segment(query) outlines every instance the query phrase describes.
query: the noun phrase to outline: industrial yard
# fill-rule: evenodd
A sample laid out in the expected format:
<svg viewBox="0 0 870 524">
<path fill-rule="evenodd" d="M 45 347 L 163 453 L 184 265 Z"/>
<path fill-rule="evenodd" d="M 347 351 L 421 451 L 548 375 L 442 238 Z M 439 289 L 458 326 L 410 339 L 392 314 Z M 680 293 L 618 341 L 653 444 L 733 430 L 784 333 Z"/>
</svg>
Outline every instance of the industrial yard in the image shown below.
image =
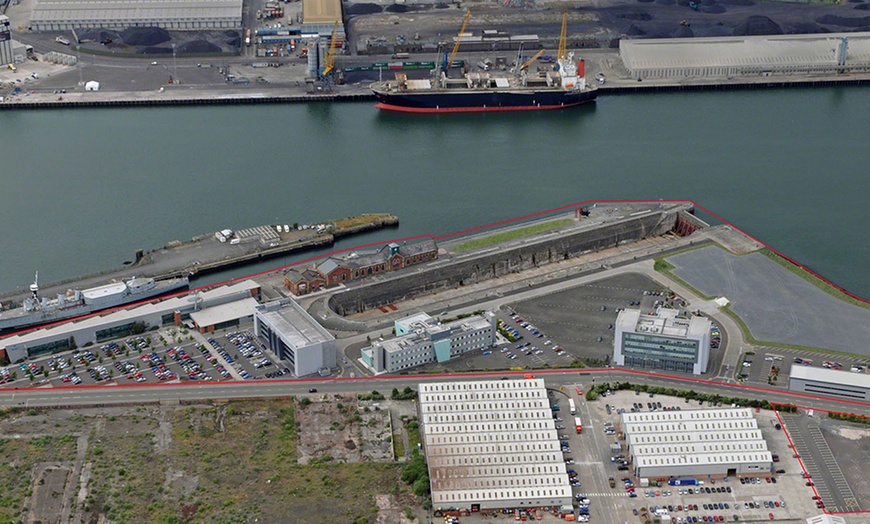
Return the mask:
<svg viewBox="0 0 870 524">
<path fill-rule="evenodd" d="M 302 521 L 329 522 L 339 519 L 349 522 L 409 523 L 422 516 L 419 503 L 400 479 L 401 469 L 389 455 L 371 455 L 366 448 L 391 440 L 378 433 L 376 440 L 362 436 L 360 425 L 367 425 L 375 414 L 389 436 L 390 399 L 381 403 L 382 409 L 360 404 L 352 397 L 311 395 L 303 398 L 267 401 L 207 403 L 187 406 L 159 406 L 66 410 L 25 410 L 5 412 L 0 424 L 3 435 L 1 452 L 4 463 L 16 465 L 7 469 L 7 502 L 0 510 L 0 518 L 7 521 L 54 522 L 144 521 L 153 522 L 278 522 L 290 515 L 303 515 Z M 313 454 L 302 450 L 330 435 L 350 434 L 361 447 L 350 451 L 357 459 L 327 449 Z M 318 416 L 317 425 L 309 428 L 313 411 L 325 409 L 330 413 Z"/>
</svg>

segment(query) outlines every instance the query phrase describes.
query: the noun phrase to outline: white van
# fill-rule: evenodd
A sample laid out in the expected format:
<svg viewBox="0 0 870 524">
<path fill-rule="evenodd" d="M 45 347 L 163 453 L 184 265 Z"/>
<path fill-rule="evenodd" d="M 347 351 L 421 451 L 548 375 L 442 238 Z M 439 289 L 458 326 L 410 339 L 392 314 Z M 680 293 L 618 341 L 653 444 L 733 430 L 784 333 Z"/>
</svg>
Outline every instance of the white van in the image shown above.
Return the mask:
<svg viewBox="0 0 870 524">
<path fill-rule="evenodd" d="M 59 36 L 57 37 L 56 38 L 56 42 L 61 44 L 69 46 L 70 45 L 70 41 L 64 37 L 60 36 Z"/>
</svg>

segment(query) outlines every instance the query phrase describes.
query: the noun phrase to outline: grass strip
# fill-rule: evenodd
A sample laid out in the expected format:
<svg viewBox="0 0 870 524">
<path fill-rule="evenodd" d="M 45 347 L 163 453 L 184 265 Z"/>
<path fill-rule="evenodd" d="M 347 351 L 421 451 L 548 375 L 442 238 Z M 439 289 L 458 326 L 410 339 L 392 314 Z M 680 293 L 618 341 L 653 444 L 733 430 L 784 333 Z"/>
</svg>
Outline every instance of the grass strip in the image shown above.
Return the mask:
<svg viewBox="0 0 870 524">
<path fill-rule="evenodd" d="M 545 231 L 568 225 L 572 223 L 573 219 L 560 219 L 536 224 L 535 224 L 477 238 L 458 245 L 452 250 L 457 251 L 461 251 L 484 247 L 502 243 L 532 235 Z"/>
</svg>

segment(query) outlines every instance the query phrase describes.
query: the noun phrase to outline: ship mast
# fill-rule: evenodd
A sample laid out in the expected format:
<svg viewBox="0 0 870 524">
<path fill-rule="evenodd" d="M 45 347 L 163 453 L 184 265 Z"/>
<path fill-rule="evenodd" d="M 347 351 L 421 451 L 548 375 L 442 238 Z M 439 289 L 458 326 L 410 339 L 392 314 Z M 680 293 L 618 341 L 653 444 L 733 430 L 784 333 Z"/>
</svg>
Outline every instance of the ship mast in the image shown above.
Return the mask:
<svg viewBox="0 0 870 524">
<path fill-rule="evenodd" d="M 38 293 L 39 289 L 38 282 L 38 271 L 36 271 L 34 282 L 29 286 L 29 289 L 34 300 L 38 300 Z"/>
</svg>

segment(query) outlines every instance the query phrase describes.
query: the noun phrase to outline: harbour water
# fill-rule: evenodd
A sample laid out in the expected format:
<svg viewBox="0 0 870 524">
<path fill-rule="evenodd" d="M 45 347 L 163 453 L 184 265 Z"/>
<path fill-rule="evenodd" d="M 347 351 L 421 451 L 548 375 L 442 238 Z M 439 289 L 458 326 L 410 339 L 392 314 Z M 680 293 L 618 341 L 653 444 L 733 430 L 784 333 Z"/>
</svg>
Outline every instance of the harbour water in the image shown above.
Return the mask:
<svg viewBox="0 0 870 524">
<path fill-rule="evenodd" d="M 870 298 L 870 282 L 865 275 L 870 253 L 870 210 L 865 201 L 870 185 L 864 166 L 870 165 L 870 90 L 856 87 L 602 96 L 596 105 L 568 111 L 454 115 L 408 115 L 377 112 L 370 103 L 21 111 L 3 112 L 0 137 L 4 154 L 0 181 L 0 292 L 27 287 L 37 269 L 45 283 L 118 266 L 140 248 L 149 249 L 211 231 L 273 223 L 315 222 L 367 212 L 388 212 L 400 216 L 401 227 L 346 240 L 337 247 L 426 233 L 441 234 L 588 199 L 691 199 L 855 294 Z M 210 280 L 221 280 L 289 263 L 299 256 L 213 275 Z"/>
</svg>

